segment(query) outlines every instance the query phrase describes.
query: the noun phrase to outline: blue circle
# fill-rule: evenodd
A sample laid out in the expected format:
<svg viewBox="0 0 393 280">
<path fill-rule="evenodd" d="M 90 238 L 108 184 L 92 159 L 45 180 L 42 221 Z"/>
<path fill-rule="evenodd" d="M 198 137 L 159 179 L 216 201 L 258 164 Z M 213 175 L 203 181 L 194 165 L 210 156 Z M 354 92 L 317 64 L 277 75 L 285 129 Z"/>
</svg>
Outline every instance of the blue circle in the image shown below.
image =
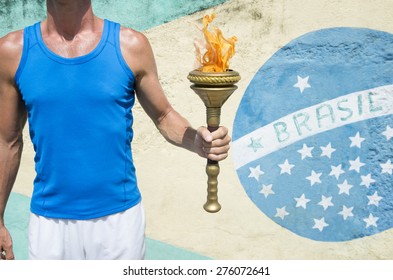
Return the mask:
<svg viewBox="0 0 393 280">
<path fill-rule="evenodd" d="M 391 228 L 393 224 L 393 192 L 392 188 L 393 136 L 392 100 L 393 70 L 393 35 L 385 32 L 362 28 L 328 28 L 309 33 L 294 40 L 276 52 L 258 71 L 245 92 L 238 109 L 233 128 L 233 152 L 238 175 L 247 194 L 256 206 L 273 221 L 300 236 L 319 241 L 344 241 L 375 234 Z"/>
</svg>

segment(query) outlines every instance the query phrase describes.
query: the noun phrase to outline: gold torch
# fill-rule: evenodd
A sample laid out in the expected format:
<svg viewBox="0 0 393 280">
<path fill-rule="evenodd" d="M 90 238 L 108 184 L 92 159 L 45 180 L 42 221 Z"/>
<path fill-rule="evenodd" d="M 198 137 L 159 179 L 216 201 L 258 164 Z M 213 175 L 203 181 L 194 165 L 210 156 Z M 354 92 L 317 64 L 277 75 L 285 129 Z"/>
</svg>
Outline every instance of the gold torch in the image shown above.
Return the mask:
<svg viewBox="0 0 393 280">
<path fill-rule="evenodd" d="M 234 47 L 237 37 L 232 37 L 226 40 L 222 35 L 222 31 L 215 27 L 212 32 L 208 30 L 209 25 L 217 15 L 213 14 L 211 16 L 207 15 L 203 18 L 203 27 L 202 31 L 205 38 L 205 46 L 206 52 L 201 56 L 201 48 L 196 45 L 197 57 L 202 66 L 196 70 L 190 71 L 188 78 L 192 84 L 191 87 L 197 95 L 201 98 L 205 105 L 206 109 L 206 118 L 209 131 L 213 132 L 219 127 L 220 123 L 221 108 L 225 102 L 237 88 L 235 84 L 240 80 L 240 76 L 238 72 L 229 69 L 228 65 L 229 59 L 233 56 L 235 51 Z M 207 160 L 206 171 L 208 177 L 207 186 L 207 201 L 204 205 L 204 209 L 208 212 L 213 213 L 217 212 L 222 208 L 218 201 L 218 182 L 217 178 L 221 169 L 217 161 Z"/>
</svg>

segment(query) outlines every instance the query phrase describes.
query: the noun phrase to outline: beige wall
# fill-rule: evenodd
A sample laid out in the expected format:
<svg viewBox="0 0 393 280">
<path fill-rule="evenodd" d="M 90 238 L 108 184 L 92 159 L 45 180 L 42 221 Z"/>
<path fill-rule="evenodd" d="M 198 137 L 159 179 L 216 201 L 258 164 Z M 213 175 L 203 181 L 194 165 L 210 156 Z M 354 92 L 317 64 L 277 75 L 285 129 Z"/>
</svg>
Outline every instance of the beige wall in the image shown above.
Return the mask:
<svg viewBox="0 0 393 280">
<path fill-rule="evenodd" d="M 143 195 L 147 218 L 147 236 L 217 259 L 393 259 L 393 231 L 389 230 L 373 236 L 347 242 L 333 243 L 313 241 L 299 236 L 279 226 L 264 215 L 249 199 L 238 179 L 231 157 L 221 164 L 221 173 L 219 179 L 219 197 L 223 208 L 218 214 L 207 214 L 202 208 L 206 195 L 205 160 L 166 143 L 137 103 L 135 110 L 135 140 L 133 146 L 140 187 Z M 300 0 L 296 1 L 284 0 L 231 0 L 222 5 L 172 22 L 147 31 L 146 35 L 150 39 L 156 56 L 161 82 L 172 104 L 195 126 L 203 125 L 205 121 L 204 106 L 197 96 L 189 89 L 188 72 L 192 70 L 194 57 L 193 40 L 197 32 L 193 23 L 199 23 L 202 15 L 215 11 L 218 17 L 215 23 L 222 29 L 225 35 L 234 35 L 238 36 L 237 53 L 232 61 L 231 67 L 241 73 L 242 79 L 237 90 L 224 106 L 222 112 L 222 124 L 232 128 L 237 108 L 243 94 L 254 75 L 267 59 L 281 47 L 297 37 L 311 31 L 329 27 L 365 27 L 393 33 L 393 1 L 385 0 L 370 1 L 360 0 Z M 15 190 L 30 196 L 32 175 L 33 155 L 31 144 L 27 141 L 26 147 Z"/>
</svg>

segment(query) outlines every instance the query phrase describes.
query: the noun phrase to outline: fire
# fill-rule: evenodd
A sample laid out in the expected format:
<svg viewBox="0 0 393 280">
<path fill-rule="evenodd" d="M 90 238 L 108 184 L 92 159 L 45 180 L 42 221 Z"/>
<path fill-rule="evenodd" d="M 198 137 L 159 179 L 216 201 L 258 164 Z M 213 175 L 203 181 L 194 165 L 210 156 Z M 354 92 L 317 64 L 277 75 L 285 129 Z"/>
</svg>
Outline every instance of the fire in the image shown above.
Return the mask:
<svg viewBox="0 0 393 280">
<path fill-rule="evenodd" d="M 205 39 L 205 43 L 195 42 L 196 53 L 197 57 L 197 61 L 201 67 L 197 69 L 203 72 L 224 72 L 229 70 L 229 61 L 235 53 L 235 44 L 237 40 L 237 37 L 233 36 L 227 39 L 223 36 L 222 32 L 218 27 L 212 26 L 212 31 L 209 30 L 209 26 L 217 16 L 213 13 L 212 15 L 205 15 L 202 22 L 204 27 L 200 29 L 203 34 Z"/>
</svg>

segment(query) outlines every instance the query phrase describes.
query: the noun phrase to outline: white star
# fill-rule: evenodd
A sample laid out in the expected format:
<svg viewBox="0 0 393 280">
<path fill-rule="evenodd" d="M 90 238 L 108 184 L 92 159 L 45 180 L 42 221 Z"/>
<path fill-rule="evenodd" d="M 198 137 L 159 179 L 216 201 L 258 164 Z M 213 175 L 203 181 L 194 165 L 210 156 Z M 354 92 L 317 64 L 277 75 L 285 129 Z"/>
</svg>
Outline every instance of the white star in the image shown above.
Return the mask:
<svg viewBox="0 0 393 280">
<path fill-rule="evenodd" d="M 351 139 L 351 143 L 350 147 L 352 147 L 357 146 L 355 147 L 361 148 L 361 144 L 365 139 L 360 136 L 359 132 L 357 132 L 357 134 L 353 137 L 349 137 L 350 141 Z"/>
<path fill-rule="evenodd" d="M 352 211 L 354 207 L 347 208 L 344 204 L 343 207 L 342 211 L 337 214 L 342 215 L 344 220 L 345 220 L 349 217 L 353 217 L 354 216 L 352 212 Z"/>
<path fill-rule="evenodd" d="M 371 226 L 377 227 L 376 221 L 377 222 L 379 218 L 378 217 L 374 217 L 371 213 L 368 218 L 363 219 L 364 222 L 366 222 L 366 228 L 370 227 Z"/>
<path fill-rule="evenodd" d="M 272 189 L 272 184 L 266 185 L 263 184 L 262 187 L 261 191 L 259 193 L 263 194 L 265 197 L 266 198 L 271 194 L 275 194 L 273 190 Z"/>
<path fill-rule="evenodd" d="M 281 208 L 276 208 L 276 212 L 275 217 L 278 217 L 282 219 L 282 221 L 285 217 L 286 216 L 290 214 L 286 211 L 285 207 L 286 209 L 286 206 L 285 206 Z"/>
<path fill-rule="evenodd" d="M 293 198 L 295 199 L 297 203 L 296 202 L 296 207 L 301 207 L 305 209 L 306 209 L 307 205 L 307 203 L 311 200 L 306 198 L 304 193 L 298 198 Z"/>
<path fill-rule="evenodd" d="M 302 160 L 307 157 L 311 157 L 312 159 L 312 155 L 311 151 L 315 148 L 313 147 L 309 147 L 305 144 L 304 143 L 302 149 L 301 149 L 297 151 L 301 154 L 301 158 Z"/>
<path fill-rule="evenodd" d="M 365 186 L 366 188 L 370 188 L 369 187 L 371 184 L 376 182 L 375 180 L 371 178 L 371 174 L 369 174 L 365 176 L 361 176 L 361 178 L 362 182 L 359 184 Z"/>
<path fill-rule="evenodd" d="M 379 194 L 377 192 L 376 190 L 373 195 L 369 196 L 367 196 L 369 200 L 368 205 L 372 205 L 379 206 L 379 203 L 381 199 L 382 201 L 382 197 L 377 195 Z"/>
<path fill-rule="evenodd" d="M 249 174 L 248 178 L 254 178 L 258 181 L 259 181 L 259 177 L 264 174 L 264 172 L 260 170 L 260 165 L 259 165 L 254 168 L 250 167 L 249 170 L 250 170 L 250 174 Z"/>
<path fill-rule="evenodd" d="M 309 88 L 311 87 L 309 83 L 308 82 L 309 76 L 308 76 L 304 78 L 303 78 L 299 76 L 297 76 L 297 82 L 293 87 L 299 88 L 301 93 L 303 93 L 303 92 L 305 88 Z"/>
<path fill-rule="evenodd" d="M 331 166 L 331 171 L 329 175 L 331 176 L 335 176 L 338 181 L 340 175 L 345 173 L 342 168 L 342 165 L 341 164 L 337 166 Z"/>
<path fill-rule="evenodd" d="M 326 227 L 330 225 L 326 223 L 324 218 L 320 218 L 322 219 L 317 220 L 319 219 L 314 219 L 314 223 L 315 223 L 313 227 L 313 229 L 317 229 L 321 232 L 323 231 L 324 227 Z"/>
<path fill-rule="evenodd" d="M 332 198 L 330 195 L 330 197 L 326 197 L 322 195 L 322 200 L 317 204 L 323 207 L 325 211 L 328 207 L 331 207 L 335 205 L 331 202 Z"/>
<path fill-rule="evenodd" d="M 392 165 L 391 160 L 387 160 L 386 163 L 382 164 L 380 164 L 380 165 L 382 169 L 382 171 L 380 172 L 385 173 L 392 174 L 393 167 L 393 163 Z"/>
<path fill-rule="evenodd" d="M 339 184 L 337 185 L 339 189 L 339 194 L 345 193 L 345 194 L 349 195 L 349 190 L 354 186 L 349 184 L 348 184 L 347 180 L 343 180 L 345 181 L 341 184 Z"/>
<path fill-rule="evenodd" d="M 337 150 L 331 147 L 331 143 L 328 144 L 328 145 L 324 147 L 322 146 L 320 147 L 322 151 L 321 156 L 321 157 L 324 156 L 328 157 L 329 159 L 331 158 L 331 154 Z"/>
<path fill-rule="evenodd" d="M 323 174 L 321 173 L 316 173 L 313 169 L 310 176 L 306 177 L 306 179 L 310 181 L 310 185 L 312 186 L 316 183 L 321 183 L 320 176 Z"/>
<path fill-rule="evenodd" d="M 291 174 L 291 170 L 295 165 L 290 164 L 288 161 L 288 159 L 286 159 L 284 163 L 278 165 L 280 168 L 281 169 L 280 174 L 282 174 L 286 173 Z"/>
<path fill-rule="evenodd" d="M 350 166 L 349 170 L 354 170 L 359 173 L 360 173 L 360 168 L 365 165 L 364 163 L 360 162 L 360 157 L 358 157 L 353 161 L 349 160 Z"/>
<path fill-rule="evenodd" d="M 392 138 L 393 138 L 393 128 L 391 128 L 388 124 L 386 127 L 386 130 L 383 132 L 382 133 L 386 138 L 387 142 L 388 141 Z"/>
</svg>

